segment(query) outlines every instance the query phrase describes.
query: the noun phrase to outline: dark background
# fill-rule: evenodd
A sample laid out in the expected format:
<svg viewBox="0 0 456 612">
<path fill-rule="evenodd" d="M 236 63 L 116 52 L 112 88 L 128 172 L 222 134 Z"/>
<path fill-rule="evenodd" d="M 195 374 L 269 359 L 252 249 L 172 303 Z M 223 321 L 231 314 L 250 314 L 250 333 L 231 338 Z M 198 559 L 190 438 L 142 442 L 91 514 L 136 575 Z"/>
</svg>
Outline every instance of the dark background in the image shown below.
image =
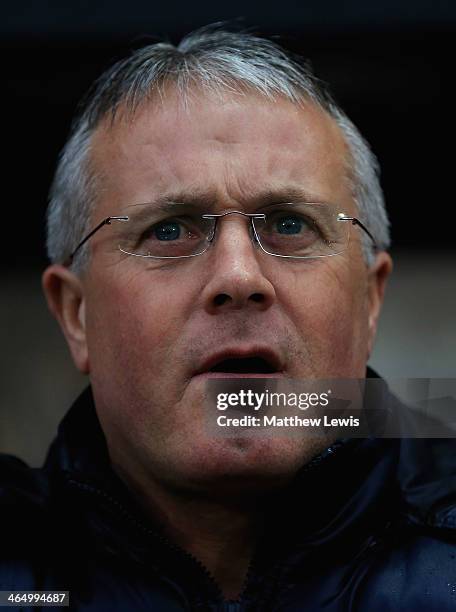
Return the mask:
<svg viewBox="0 0 456 612">
<path fill-rule="evenodd" d="M 77 102 L 102 70 L 129 51 L 161 37 L 176 42 L 188 31 L 211 22 L 241 18 L 236 24 L 276 38 L 278 42 L 310 59 L 317 74 L 330 85 L 337 100 L 369 140 L 382 165 L 382 181 L 393 228 L 393 253 L 396 257 L 396 271 L 392 281 L 373 362 L 382 372 L 403 376 L 454 376 L 456 348 L 456 231 L 453 189 L 455 171 L 453 82 L 455 73 L 456 2 L 437 0 L 331 1 L 327 0 L 231 3 L 128 1 L 14 1 L 0 4 L 0 44 L 2 91 L 1 135 L 3 147 L 2 206 L 0 336 L 1 345 L 0 450 L 19 453 L 37 464 L 57 422 L 75 394 L 86 382 L 76 375 L 56 325 L 48 317 L 39 284 L 40 273 L 46 262 L 44 246 L 44 219 L 48 190 L 58 153 L 64 143 Z"/>
</svg>

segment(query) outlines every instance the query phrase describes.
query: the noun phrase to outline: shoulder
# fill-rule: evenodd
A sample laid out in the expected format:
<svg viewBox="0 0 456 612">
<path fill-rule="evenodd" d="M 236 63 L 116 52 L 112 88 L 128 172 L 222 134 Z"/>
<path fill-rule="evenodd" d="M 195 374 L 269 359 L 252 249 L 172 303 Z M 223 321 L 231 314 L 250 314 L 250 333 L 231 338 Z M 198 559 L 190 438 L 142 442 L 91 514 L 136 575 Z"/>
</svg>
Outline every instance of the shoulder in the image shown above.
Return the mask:
<svg viewBox="0 0 456 612">
<path fill-rule="evenodd" d="M 456 533 L 456 440 L 452 438 L 433 439 L 428 437 L 419 439 L 401 439 L 400 455 L 397 474 L 397 478 L 401 493 L 402 512 L 407 521 L 412 525 L 429 529 L 439 537 L 447 535 L 454 538 Z"/>
<path fill-rule="evenodd" d="M 50 489 L 48 479 L 43 470 L 31 468 L 21 460 L 13 456 L 0 454 L 0 512 L 2 519 L 0 523 L 0 533 L 3 553 L 8 549 L 8 543 L 13 547 L 19 544 L 20 540 L 26 541 L 32 534 L 36 535 L 40 531 L 40 527 L 46 519 L 48 513 L 49 493 Z"/>
<path fill-rule="evenodd" d="M 399 502 L 389 526 L 369 552 L 367 562 L 360 572 L 359 595 L 360 609 L 372 612 L 383 612 L 387 610 L 412 610 L 416 612 L 428 612 L 433 611 L 446 612 L 455 609 L 456 601 L 456 465 L 455 440 L 451 438 L 404 438 L 399 441 L 399 449 L 396 481 L 399 492 Z"/>
<path fill-rule="evenodd" d="M 0 454 L 0 590 L 34 590 L 40 588 L 36 581 L 39 576 L 43 577 L 49 569 L 63 562 L 62 550 L 67 538 L 68 529 L 67 518 L 59 506 L 55 489 L 46 470 L 32 468 L 16 457 Z"/>
<path fill-rule="evenodd" d="M 386 610 L 414 610 L 414 612 L 427 612 L 434 610 L 445 612 L 455 609 L 456 595 L 456 532 L 440 532 L 440 530 L 420 530 L 403 528 L 391 535 L 390 541 L 378 545 L 372 555 L 369 567 L 360 583 L 358 593 L 359 609 L 374 612 L 382 612 Z"/>
<path fill-rule="evenodd" d="M 0 454 L 0 506 L 3 509 L 11 505 L 40 504 L 45 498 L 48 490 L 47 479 L 42 470 L 31 468 L 24 462 L 18 458 L 10 455 Z"/>
<path fill-rule="evenodd" d="M 429 612 L 433 610 L 444 612 L 456 609 L 456 444 L 454 438 L 403 438 L 398 441 L 397 467 L 394 485 L 397 489 L 398 496 L 386 530 L 376 539 L 363 558 L 356 573 L 356 599 L 359 605 L 355 609 L 382 612 L 386 610 L 412 610 L 416 612 Z"/>
</svg>

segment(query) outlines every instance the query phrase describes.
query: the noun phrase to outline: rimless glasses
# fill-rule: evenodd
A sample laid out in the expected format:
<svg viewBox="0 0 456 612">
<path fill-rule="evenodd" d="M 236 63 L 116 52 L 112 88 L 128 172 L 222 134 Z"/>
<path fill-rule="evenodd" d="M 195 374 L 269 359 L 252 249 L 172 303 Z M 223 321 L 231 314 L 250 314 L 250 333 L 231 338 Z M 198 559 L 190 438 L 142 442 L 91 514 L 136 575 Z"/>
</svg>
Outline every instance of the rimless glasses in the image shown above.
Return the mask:
<svg viewBox="0 0 456 612">
<path fill-rule="evenodd" d="M 191 205 L 169 202 L 163 205 L 141 204 L 130 207 L 132 214 L 107 217 L 87 234 L 74 250 L 66 263 L 71 264 L 78 251 L 101 228 L 114 222 L 125 224 L 118 233 L 118 247 L 121 252 L 135 257 L 161 259 L 173 259 L 194 257 L 205 253 L 214 242 L 219 222 L 230 215 L 240 215 L 249 222 L 249 230 L 252 241 L 266 254 L 277 257 L 295 259 L 306 259 L 333 256 L 343 252 L 348 246 L 350 225 L 358 226 L 369 236 L 375 248 L 375 241 L 371 233 L 360 220 L 341 212 L 336 213 L 333 205 L 322 203 L 293 203 L 275 204 L 255 213 L 247 213 L 235 210 L 214 214 L 202 214 Z"/>
</svg>

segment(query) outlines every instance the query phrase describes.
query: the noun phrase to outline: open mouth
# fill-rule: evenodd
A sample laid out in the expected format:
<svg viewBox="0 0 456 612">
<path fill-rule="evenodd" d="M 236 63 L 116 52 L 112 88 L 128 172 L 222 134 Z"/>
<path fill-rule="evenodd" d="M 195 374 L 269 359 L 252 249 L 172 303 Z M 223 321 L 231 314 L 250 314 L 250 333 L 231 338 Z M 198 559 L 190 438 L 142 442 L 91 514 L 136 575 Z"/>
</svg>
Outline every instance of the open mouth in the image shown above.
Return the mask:
<svg viewBox="0 0 456 612">
<path fill-rule="evenodd" d="M 263 354 L 251 354 L 246 356 L 234 354 L 221 354 L 212 358 L 208 359 L 201 369 L 196 373 L 205 377 L 226 378 L 242 378 L 249 377 L 253 378 L 262 377 L 281 377 L 283 374 L 278 358 L 272 353 L 266 352 Z"/>
<path fill-rule="evenodd" d="M 277 371 L 275 367 L 263 357 L 246 357 L 244 358 L 229 358 L 221 360 L 212 366 L 208 371 L 213 372 L 233 374 L 271 374 Z"/>
</svg>

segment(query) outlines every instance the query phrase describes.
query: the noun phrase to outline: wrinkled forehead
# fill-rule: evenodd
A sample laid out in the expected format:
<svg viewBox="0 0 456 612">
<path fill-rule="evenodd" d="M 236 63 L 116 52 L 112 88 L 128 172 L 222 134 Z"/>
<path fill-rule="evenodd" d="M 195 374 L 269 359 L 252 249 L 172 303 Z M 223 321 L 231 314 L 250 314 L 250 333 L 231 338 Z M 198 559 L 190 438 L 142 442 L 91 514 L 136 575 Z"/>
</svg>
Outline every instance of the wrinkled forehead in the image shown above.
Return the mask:
<svg viewBox="0 0 456 612">
<path fill-rule="evenodd" d="M 188 192 L 206 194 L 219 200 L 222 206 L 231 202 L 241 205 L 256 198 L 257 193 L 299 191 L 313 199 L 347 205 L 352 199 L 349 151 L 340 129 L 332 118 L 313 103 L 305 102 L 299 105 L 283 98 L 272 101 L 252 93 L 234 93 L 222 95 L 189 94 L 183 101 L 175 92 L 167 92 L 166 96 L 156 96 L 139 106 L 134 113 L 120 111 L 113 121 L 108 116 L 97 129 L 92 141 L 91 166 L 100 186 L 98 205 L 108 214 L 130 204 L 153 201 L 169 194 Z"/>
</svg>

